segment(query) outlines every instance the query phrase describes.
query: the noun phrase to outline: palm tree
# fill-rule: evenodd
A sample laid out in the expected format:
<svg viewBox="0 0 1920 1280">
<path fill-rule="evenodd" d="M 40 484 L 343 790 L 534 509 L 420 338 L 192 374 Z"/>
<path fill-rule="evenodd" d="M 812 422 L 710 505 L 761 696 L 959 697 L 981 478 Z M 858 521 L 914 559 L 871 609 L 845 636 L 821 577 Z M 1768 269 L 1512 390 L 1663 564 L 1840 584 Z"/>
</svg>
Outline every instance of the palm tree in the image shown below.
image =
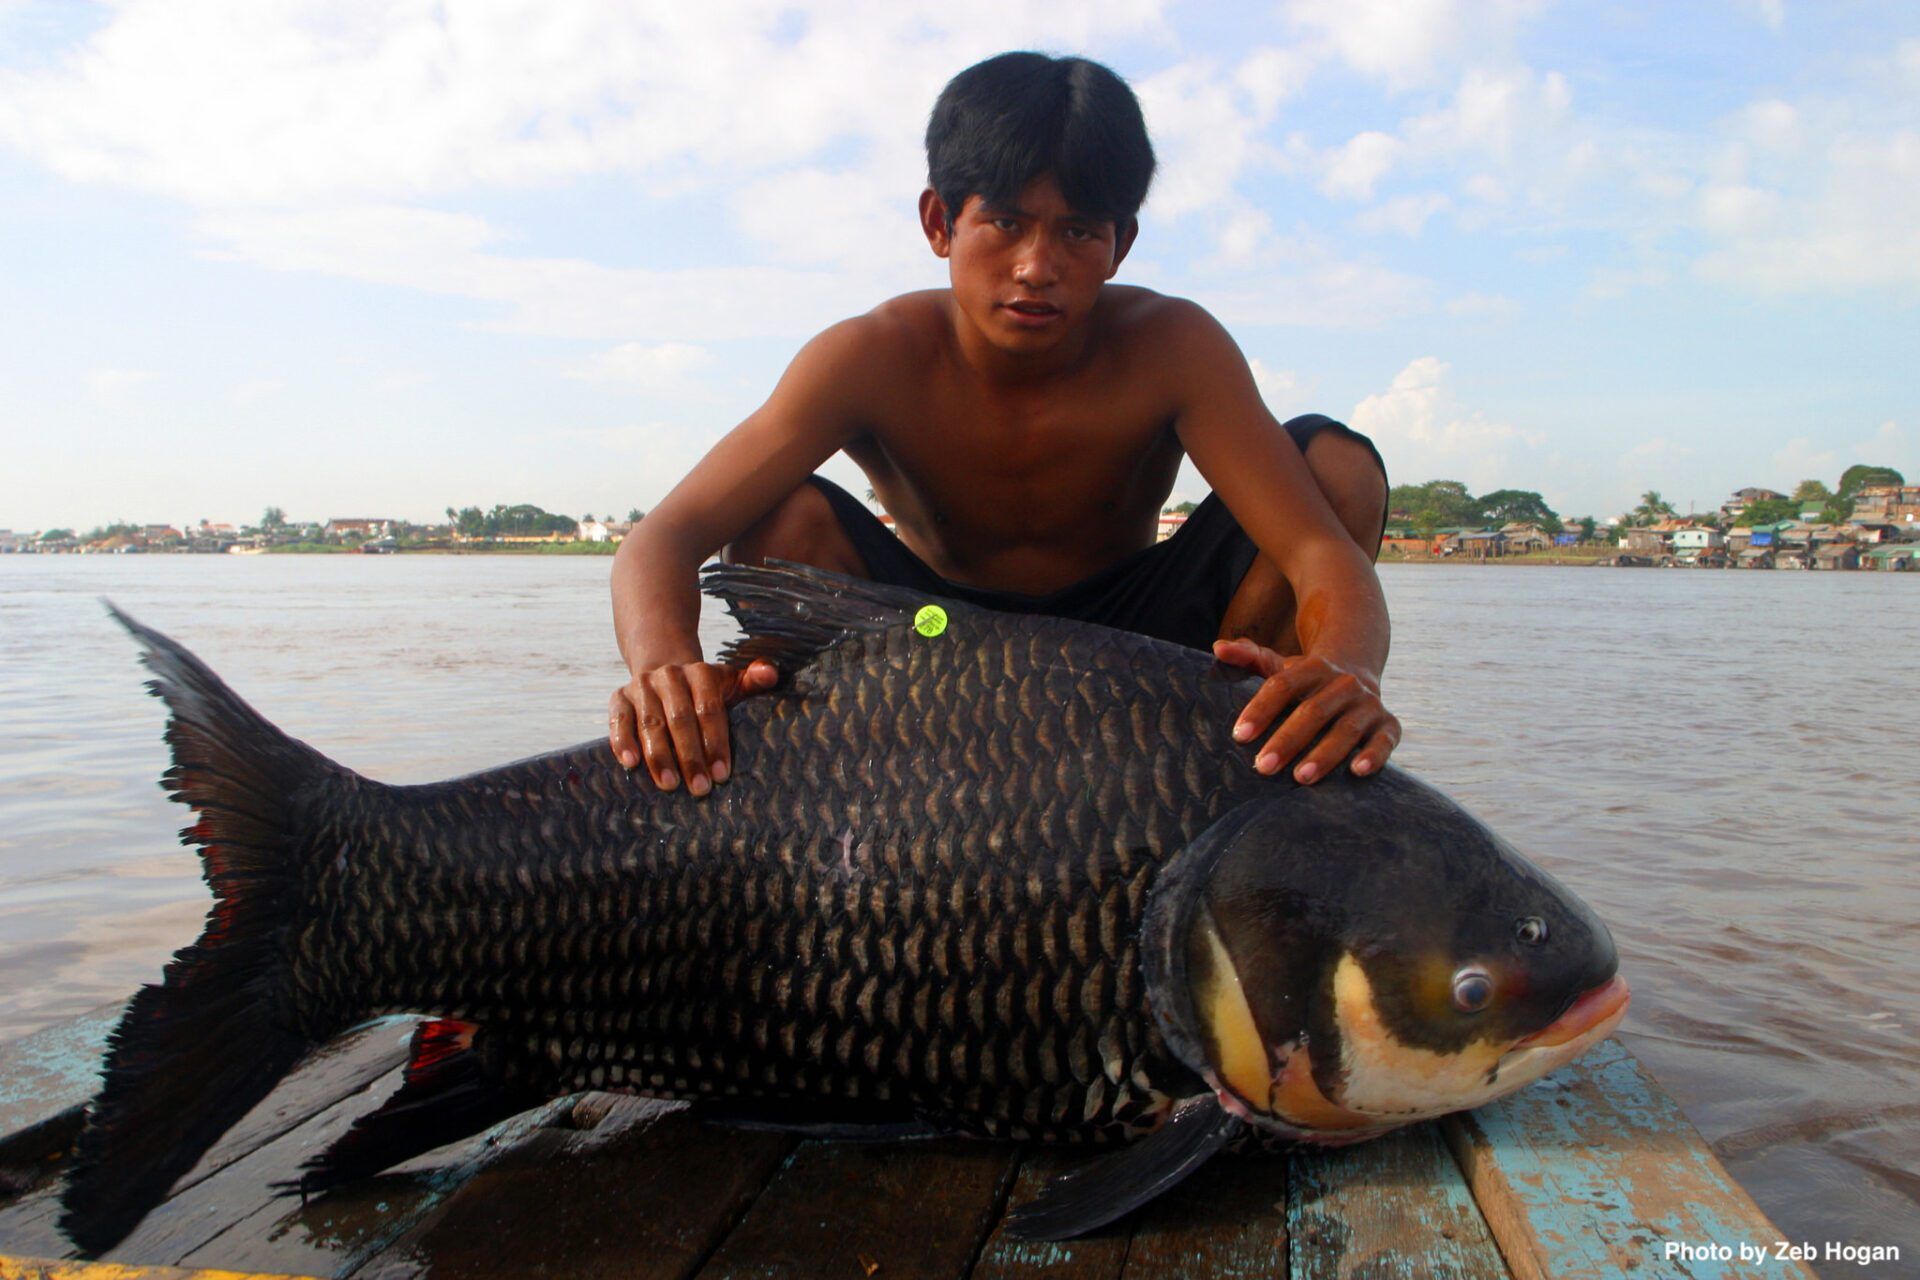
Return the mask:
<svg viewBox="0 0 1920 1280">
<path fill-rule="evenodd" d="M 1652 525 L 1660 519 L 1674 515 L 1674 509 L 1670 503 L 1666 502 L 1658 491 L 1650 490 L 1642 493 L 1640 503 L 1632 513 L 1634 523 L 1642 527 Z"/>
</svg>

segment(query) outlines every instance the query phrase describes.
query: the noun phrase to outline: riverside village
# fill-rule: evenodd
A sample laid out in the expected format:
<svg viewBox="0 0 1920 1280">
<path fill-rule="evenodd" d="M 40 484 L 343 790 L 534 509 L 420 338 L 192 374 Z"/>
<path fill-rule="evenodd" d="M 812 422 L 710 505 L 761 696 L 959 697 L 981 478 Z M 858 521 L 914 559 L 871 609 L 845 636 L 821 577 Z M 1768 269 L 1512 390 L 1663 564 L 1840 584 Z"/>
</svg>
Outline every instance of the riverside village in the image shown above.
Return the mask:
<svg viewBox="0 0 1920 1280">
<path fill-rule="evenodd" d="M 1893 468 L 1861 465 L 1848 468 L 1834 489 L 1819 480 L 1802 481 L 1791 494 L 1756 486 L 1737 489 L 1714 511 L 1681 513 L 1651 489 L 1632 512 L 1606 518 L 1561 518 L 1536 491 L 1501 489 L 1476 497 L 1459 481 L 1439 480 L 1393 488 L 1380 558 L 1396 562 L 1448 562 L 1911 572 L 1920 560 L 1920 485 L 1909 485 Z M 314 521 L 291 521 L 279 507 L 268 507 L 257 524 L 114 522 L 82 534 L 69 527 L 25 533 L 0 528 L 0 554 L 513 553 L 610 554 L 643 514 L 567 517 L 530 504 L 445 510 L 445 523 L 416 523 L 396 518 L 353 516 Z M 1196 504 L 1184 501 L 1159 516 L 1159 539 L 1176 532 Z"/>
</svg>

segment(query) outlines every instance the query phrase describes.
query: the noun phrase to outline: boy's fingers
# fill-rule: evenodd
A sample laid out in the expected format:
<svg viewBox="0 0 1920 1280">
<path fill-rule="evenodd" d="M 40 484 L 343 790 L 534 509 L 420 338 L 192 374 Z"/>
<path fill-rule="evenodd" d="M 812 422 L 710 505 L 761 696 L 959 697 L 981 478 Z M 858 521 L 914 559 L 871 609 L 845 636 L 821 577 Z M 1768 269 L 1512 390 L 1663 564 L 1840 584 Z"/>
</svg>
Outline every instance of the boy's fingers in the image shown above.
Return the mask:
<svg viewBox="0 0 1920 1280">
<path fill-rule="evenodd" d="M 1292 761 L 1314 741 L 1331 721 L 1342 712 L 1351 700 L 1353 692 L 1343 687 L 1335 686 L 1315 693 L 1298 704 L 1264 746 L 1256 759 L 1256 769 L 1267 774 L 1275 773 Z"/>
<path fill-rule="evenodd" d="M 707 760 L 701 736 L 701 726 L 694 709 L 693 698 L 684 668 L 667 668 L 654 673 L 651 683 L 659 697 L 674 755 L 690 792 L 696 796 L 704 796 L 710 788 Z"/>
<path fill-rule="evenodd" d="M 1285 673 L 1276 673 L 1268 677 L 1242 710 L 1234 725 L 1233 736 L 1239 742 L 1250 741 L 1270 725 L 1296 694 Z"/>
<path fill-rule="evenodd" d="M 1275 651 L 1250 640 L 1235 639 L 1231 640 L 1217 640 L 1213 647 L 1214 656 L 1220 661 L 1234 665 L 1247 667 L 1264 676 L 1269 676 L 1281 670 L 1284 659 Z"/>
<path fill-rule="evenodd" d="M 1370 722 L 1344 715 L 1333 723 L 1294 771 L 1296 781 L 1306 784 L 1312 784 L 1330 774 L 1347 758 L 1366 735 Z"/>
<path fill-rule="evenodd" d="M 730 773 L 730 756 L 727 711 L 721 676 L 715 667 L 705 664 L 688 667 L 688 682 L 705 760 L 711 763 L 711 777 L 714 782 L 724 782 Z"/>
<path fill-rule="evenodd" d="M 1396 718 L 1388 715 L 1384 723 L 1374 731 L 1360 751 L 1355 754 L 1354 762 L 1350 767 L 1353 773 L 1363 776 L 1374 773 L 1384 766 L 1400 739 L 1400 725 Z"/>
<path fill-rule="evenodd" d="M 771 688 L 778 683 L 779 675 L 776 667 L 771 663 L 763 659 L 756 659 L 741 672 L 735 687 L 737 697 Z"/>
<path fill-rule="evenodd" d="M 609 701 L 609 745 L 617 761 L 623 768 L 631 769 L 637 766 L 640 757 L 634 734 L 634 713 L 623 688 L 615 691 Z"/>
<path fill-rule="evenodd" d="M 678 785 L 678 777 L 674 769 L 674 753 L 660 701 L 648 681 L 643 680 L 630 687 L 630 698 L 637 698 L 635 705 L 642 754 L 654 783 L 663 790 L 671 790 Z"/>
</svg>

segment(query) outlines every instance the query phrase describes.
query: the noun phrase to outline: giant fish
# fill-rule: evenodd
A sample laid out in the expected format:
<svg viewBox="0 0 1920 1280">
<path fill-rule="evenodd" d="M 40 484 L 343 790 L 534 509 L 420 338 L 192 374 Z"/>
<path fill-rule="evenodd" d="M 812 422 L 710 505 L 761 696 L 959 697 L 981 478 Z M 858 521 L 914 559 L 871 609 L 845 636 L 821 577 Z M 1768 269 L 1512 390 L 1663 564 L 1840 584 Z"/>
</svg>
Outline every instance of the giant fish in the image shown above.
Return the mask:
<svg viewBox="0 0 1920 1280">
<path fill-rule="evenodd" d="M 62 1225 L 81 1250 L 96 1254 L 122 1239 L 216 1140 L 318 1046 L 375 1017 L 421 1016 L 401 1088 L 305 1169 L 301 1186 L 315 1193 L 468 1135 L 549 1098 L 587 1089 L 701 1100 L 725 1118 L 842 1134 L 947 1133 L 1123 1146 L 1053 1186 L 1010 1225 L 1020 1234 L 1054 1239 L 1096 1228 L 1150 1199 L 1224 1147 L 1256 1140 L 1344 1143 L 1504 1095 L 1565 1063 L 1612 1031 L 1628 1002 L 1609 932 L 1580 900 L 1447 798 L 1399 769 L 1307 787 L 1257 773 L 1229 729 L 1258 682 L 1197 652 L 1093 625 L 1000 613 L 808 570 L 718 567 L 704 581 L 743 625 L 728 660 L 771 659 L 783 683 L 733 708 L 734 779 L 704 799 L 657 790 L 595 741 L 434 785 L 388 786 L 357 775 L 270 725 L 183 647 L 121 614 L 169 711 L 167 791 L 197 814 L 182 839 L 198 847 L 214 900 L 203 934 L 128 1003 L 70 1168 Z"/>
</svg>

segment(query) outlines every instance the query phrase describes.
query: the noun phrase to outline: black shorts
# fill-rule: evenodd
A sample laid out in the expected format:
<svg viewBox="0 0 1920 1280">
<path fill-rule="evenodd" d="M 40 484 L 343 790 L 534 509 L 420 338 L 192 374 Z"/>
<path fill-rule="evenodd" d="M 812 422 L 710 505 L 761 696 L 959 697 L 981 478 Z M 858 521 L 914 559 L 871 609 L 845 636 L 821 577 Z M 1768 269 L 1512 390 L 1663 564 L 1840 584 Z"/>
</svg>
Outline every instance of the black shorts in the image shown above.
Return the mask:
<svg viewBox="0 0 1920 1280">
<path fill-rule="evenodd" d="M 1202 650 L 1210 650 L 1226 608 L 1258 551 L 1217 494 L 1209 494 L 1173 535 L 1077 582 L 1044 595 L 1028 595 L 952 582 L 933 571 L 861 502 L 827 479 L 809 478 L 828 500 L 843 530 L 864 560 L 871 579 L 1002 611 L 1043 614 L 1099 623 Z M 1385 475 L 1385 467 L 1371 441 L 1323 415 L 1304 415 L 1286 422 L 1285 428 L 1303 453 L 1314 436 L 1328 429 L 1364 442 Z"/>
</svg>

